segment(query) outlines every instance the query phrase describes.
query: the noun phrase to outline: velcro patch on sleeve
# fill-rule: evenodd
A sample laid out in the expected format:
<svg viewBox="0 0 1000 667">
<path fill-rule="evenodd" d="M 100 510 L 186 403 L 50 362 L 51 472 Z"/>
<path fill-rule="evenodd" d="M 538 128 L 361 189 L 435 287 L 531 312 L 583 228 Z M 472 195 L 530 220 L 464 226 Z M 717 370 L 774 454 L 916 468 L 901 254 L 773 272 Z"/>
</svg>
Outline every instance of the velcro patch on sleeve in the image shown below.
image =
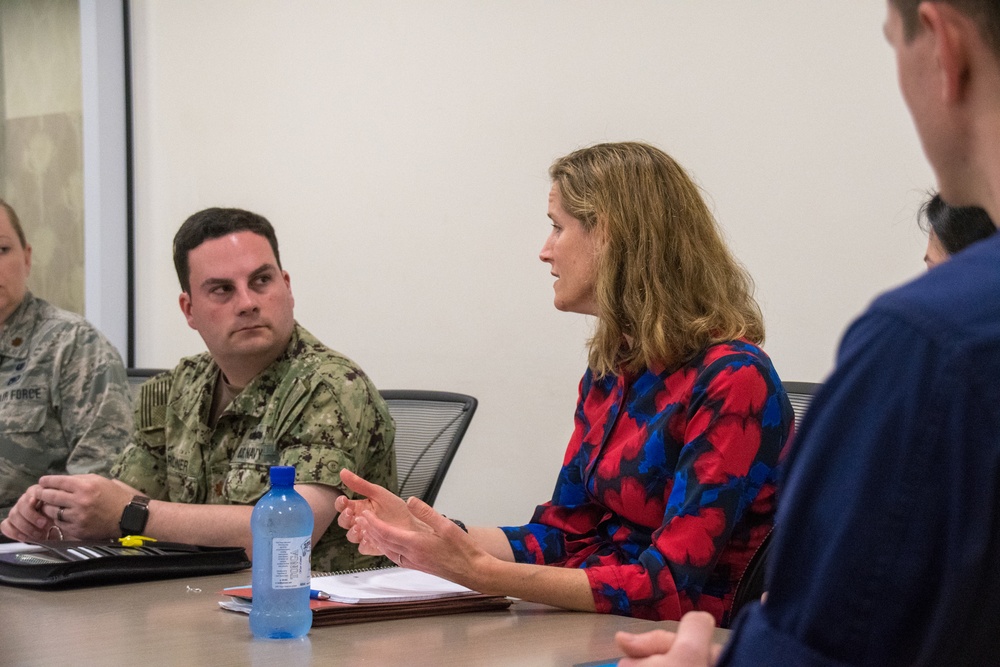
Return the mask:
<svg viewBox="0 0 1000 667">
<path fill-rule="evenodd" d="M 140 389 L 136 428 L 142 430 L 160 428 L 164 426 L 166 418 L 166 407 L 168 403 L 169 393 L 172 380 L 170 375 L 163 375 L 152 379 L 143 384 Z"/>
</svg>

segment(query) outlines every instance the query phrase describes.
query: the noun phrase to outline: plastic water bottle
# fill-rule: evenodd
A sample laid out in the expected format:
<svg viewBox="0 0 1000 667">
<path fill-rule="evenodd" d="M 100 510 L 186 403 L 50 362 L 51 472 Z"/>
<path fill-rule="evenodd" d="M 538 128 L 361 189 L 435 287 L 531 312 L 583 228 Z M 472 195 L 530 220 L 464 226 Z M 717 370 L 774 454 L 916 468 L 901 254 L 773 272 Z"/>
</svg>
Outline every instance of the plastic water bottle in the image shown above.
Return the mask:
<svg viewBox="0 0 1000 667">
<path fill-rule="evenodd" d="M 306 501 L 294 489 L 295 468 L 291 466 L 271 466 L 270 471 L 271 488 L 257 503 L 252 511 L 251 526 L 253 543 L 252 566 L 252 607 L 249 622 L 253 637 L 276 639 L 304 637 L 309 630 L 313 621 L 310 606 L 310 570 L 311 538 L 314 522 L 312 510 Z"/>
</svg>

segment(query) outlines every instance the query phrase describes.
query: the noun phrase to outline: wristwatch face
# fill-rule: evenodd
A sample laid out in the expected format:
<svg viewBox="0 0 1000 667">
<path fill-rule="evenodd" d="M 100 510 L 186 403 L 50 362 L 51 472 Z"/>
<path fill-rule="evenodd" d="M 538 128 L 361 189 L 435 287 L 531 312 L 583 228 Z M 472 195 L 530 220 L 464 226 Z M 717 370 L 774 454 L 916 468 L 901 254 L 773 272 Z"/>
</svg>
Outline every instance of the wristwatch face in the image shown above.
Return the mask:
<svg viewBox="0 0 1000 667">
<path fill-rule="evenodd" d="M 142 496 L 135 496 L 131 502 L 125 508 L 121 517 L 119 526 L 123 535 L 138 535 L 142 533 L 145 528 L 148 517 L 148 506 L 149 498 Z"/>
</svg>

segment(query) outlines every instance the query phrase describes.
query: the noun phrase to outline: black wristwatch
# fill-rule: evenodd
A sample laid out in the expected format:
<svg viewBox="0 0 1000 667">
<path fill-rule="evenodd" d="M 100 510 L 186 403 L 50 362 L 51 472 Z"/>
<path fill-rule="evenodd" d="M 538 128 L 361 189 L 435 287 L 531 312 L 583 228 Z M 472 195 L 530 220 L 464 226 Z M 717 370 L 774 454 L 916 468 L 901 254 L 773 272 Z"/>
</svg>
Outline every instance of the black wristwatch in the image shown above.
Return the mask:
<svg viewBox="0 0 1000 667">
<path fill-rule="evenodd" d="M 119 523 L 119 527 L 123 536 L 132 535 L 141 535 L 145 528 L 148 518 L 149 513 L 148 508 L 149 498 L 141 495 L 135 495 L 132 500 L 124 509 Z"/>
</svg>

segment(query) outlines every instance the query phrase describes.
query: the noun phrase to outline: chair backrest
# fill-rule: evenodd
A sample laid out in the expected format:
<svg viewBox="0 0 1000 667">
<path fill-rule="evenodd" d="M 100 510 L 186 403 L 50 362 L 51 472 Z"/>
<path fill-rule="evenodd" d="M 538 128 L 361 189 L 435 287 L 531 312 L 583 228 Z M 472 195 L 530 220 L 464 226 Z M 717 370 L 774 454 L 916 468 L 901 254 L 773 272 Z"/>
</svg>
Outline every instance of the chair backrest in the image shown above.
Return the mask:
<svg viewBox="0 0 1000 667">
<path fill-rule="evenodd" d="M 773 531 L 768 533 L 752 557 L 737 586 L 729 619 L 734 620 L 742 607 L 761 598 L 765 589 L 765 572 Z M 797 424 L 800 424 L 815 394 L 821 388 L 821 383 L 799 382 L 782 382 L 792 406 Z"/>
<path fill-rule="evenodd" d="M 811 402 L 813 397 L 822 385 L 821 383 L 801 382 L 782 382 L 793 408 L 797 425 L 800 425 L 808 407 Z"/>
<path fill-rule="evenodd" d="M 761 598 L 765 589 L 765 571 L 773 533 L 773 529 L 765 537 L 751 558 L 746 569 L 738 583 L 728 621 L 724 626 L 729 627 L 736 618 L 740 610 L 747 605 Z"/>
<path fill-rule="evenodd" d="M 146 368 L 130 368 L 126 370 L 129 385 L 132 391 L 133 400 L 137 398 L 140 386 L 148 379 L 165 371 L 164 369 Z"/>
<path fill-rule="evenodd" d="M 457 393 L 417 390 L 381 390 L 381 394 L 395 422 L 395 446 L 400 498 L 415 496 L 432 505 L 441 487 L 443 480 L 479 403 L 474 397 Z"/>
</svg>

